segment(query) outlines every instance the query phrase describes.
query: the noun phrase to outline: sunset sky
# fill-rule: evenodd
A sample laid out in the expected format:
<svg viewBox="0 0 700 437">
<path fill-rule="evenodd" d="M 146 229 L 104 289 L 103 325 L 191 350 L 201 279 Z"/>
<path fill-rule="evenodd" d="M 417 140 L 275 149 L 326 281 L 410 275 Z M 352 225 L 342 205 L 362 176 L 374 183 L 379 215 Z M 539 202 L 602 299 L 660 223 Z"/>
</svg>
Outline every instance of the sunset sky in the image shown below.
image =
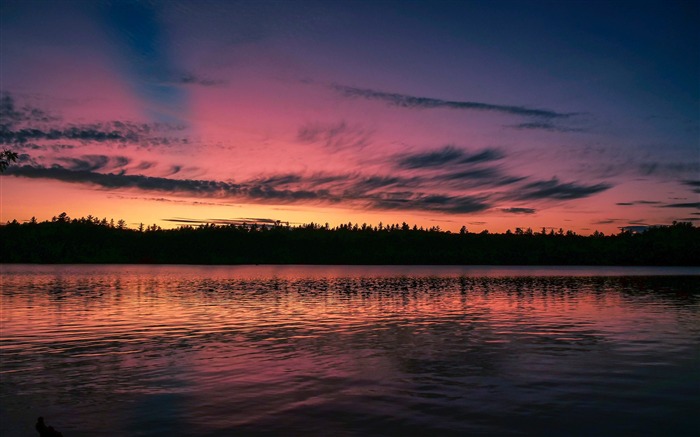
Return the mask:
<svg viewBox="0 0 700 437">
<path fill-rule="evenodd" d="M 65 211 L 71 217 L 92 215 L 166 227 L 209 222 L 276 221 L 299 223 L 406 223 L 443 229 L 500 232 L 518 227 L 569 229 L 585 234 L 598 230 L 608 233 L 624 228 L 700 220 L 700 3 L 696 1 L 222 1 L 0 1 L 0 147 L 18 152 L 21 158 L 0 177 L 1 221 L 45 220 Z"/>
</svg>

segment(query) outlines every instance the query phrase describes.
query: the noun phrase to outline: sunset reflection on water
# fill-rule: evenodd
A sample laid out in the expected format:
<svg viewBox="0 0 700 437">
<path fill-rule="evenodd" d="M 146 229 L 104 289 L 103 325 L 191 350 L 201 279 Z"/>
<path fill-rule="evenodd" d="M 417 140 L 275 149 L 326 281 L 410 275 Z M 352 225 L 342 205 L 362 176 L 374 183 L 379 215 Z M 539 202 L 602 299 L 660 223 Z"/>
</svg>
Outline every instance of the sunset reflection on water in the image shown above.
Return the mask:
<svg viewBox="0 0 700 437">
<path fill-rule="evenodd" d="M 387 432 L 494 433 L 561 431 L 576 422 L 582 434 L 593 429 L 571 409 L 605 416 L 610 430 L 635 430 L 641 423 L 629 420 L 643 410 L 652 423 L 674 419 L 679 432 L 691 425 L 691 408 L 698 405 L 699 363 L 700 313 L 699 276 L 595 276 L 596 269 L 582 270 L 575 277 L 570 269 L 398 267 L 3 266 L 1 331 L 3 435 L 18 435 L 40 415 L 48 416 L 72 436 L 99 433 L 100 423 L 109 423 L 112 432 L 133 435 L 212 435 L 222 432 L 380 434 Z"/>
</svg>

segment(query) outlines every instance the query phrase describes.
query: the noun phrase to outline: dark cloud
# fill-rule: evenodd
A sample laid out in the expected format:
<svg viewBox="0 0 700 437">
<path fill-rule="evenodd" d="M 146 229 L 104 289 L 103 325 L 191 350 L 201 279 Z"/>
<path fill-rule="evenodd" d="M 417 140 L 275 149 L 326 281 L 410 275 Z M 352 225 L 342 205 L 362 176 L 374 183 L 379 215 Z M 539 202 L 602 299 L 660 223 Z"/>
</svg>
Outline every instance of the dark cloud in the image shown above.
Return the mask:
<svg viewBox="0 0 700 437">
<path fill-rule="evenodd" d="M 629 221 L 629 224 L 633 225 L 637 225 L 650 226 L 646 221 L 642 219 L 637 219 L 639 220 L 635 220 Z"/>
<path fill-rule="evenodd" d="M 115 144 L 119 146 L 133 145 L 141 147 L 187 143 L 187 138 L 175 137 L 172 132 L 182 131 L 185 127 L 177 124 L 159 123 L 139 123 L 118 120 L 109 122 L 86 124 L 70 124 L 62 122 L 60 117 L 50 115 L 38 109 L 29 107 L 18 108 L 13 97 L 10 93 L 4 92 L 0 98 L 0 144 L 10 145 L 19 150 L 48 150 L 57 151 L 74 148 L 75 144 L 65 143 L 72 141 L 84 144 L 88 143 Z M 58 140 L 62 143 L 55 144 Z"/>
<path fill-rule="evenodd" d="M 302 143 L 316 143 L 333 150 L 338 150 L 350 148 L 361 149 L 367 146 L 371 143 L 372 131 L 366 129 L 359 126 L 348 125 L 346 122 L 342 121 L 337 123 L 308 123 L 300 127 L 297 134 L 297 140 Z"/>
<path fill-rule="evenodd" d="M 265 185 L 252 181 L 242 184 L 236 184 L 228 182 L 207 180 L 176 179 L 119 173 L 99 173 L 86 168 L 91 164 L 96 167 L 95 163 L 70 162 L 75 169 L 67 168 L 60 165 L 50 167 L 28 166 L 30 165 L 10 167 L 5 174 L 31 178 L 42 178 L 58 180 L 66 182 L 93 184 L 108 189 L 138 189 L 146 191 L 157 191 L 183 195 L 191 195 L 224 198 L 245 198 L 266 201 L 290 202 L 305 201 L 340 202 L 340 198 L 332 195 L 327 190 L 299 189 L 294 190 L 286 189 L 279 189 L 273 185 Z"/>
<path fill-rule="evenodd" d="M 527 184 L 521 188 L 521 191 L 515 193 L 513 197 L 519 200 L 551 199 L 555 200 L 569 200 L 583 198 L 608 190 L 612 185 L 605 183 L 591 185 L 587 185 L 575 183 L 560 183 L 557 178 L 546 181 L 540 181 Z"/>
<path fill-rule="evenodd" d="M 121 142 L 130 141 L 134 142 L 138 140 L 137 136 L 117 131 L 108 131 L 100 130 L 88 127 L 77 127 L 76 126 L 63 129 L 51 129 L 45 130 L 34 128 L 30 128 L 20 129 L 15 131 L 7 130 L 0 131 L 0 144 L 6 144 L 25 143 L 29 141 L 44 140 L 71 140 L 100 142 L 111 141 L 119 141 Z"/>
<path fill-rule="evenodd" d="M 155 162 L 149 161 L 143 161 L 134 167 L 135 170 L 146 170 L 155 166 L 156 164 Z"/>
<path fill-rule="evenodd" d="M 102 143 L 116 143 L 138 145 L 166 145 L 187 142 L 180 138 L 157 135 L 156 132 L 179 130 L 183 127 L 165 125 L 141 124 L 118 121 L 109 123 L 99 123 L 88 125 L 77 125 L 55 128 L 46 128 L 26 127 L 13 130 L 7 129 L 0 129 L 0 144 L 11 144 L 18 145 L 31 144 L 36 148 L 48 148 L 44 145 L 34 146 L 37 141 L 62 141 L 71 140 L 83 143 L 93 142 Z"/>
<path fill-rule="evenodd" d="M 128 158 L 123 156 L 110 157 L 105 155 L 84 155 L 78 158 L 57 158 L 60 162 L 64 163 L 66 168 L 73 171 L 92 171 L 121 168 L 127 165 L 132 161 Z"/>
<path fill-rule="evenodd" d="M 25 143 L 20 144 L 14 144 L 13 146 L 14 150 L 19 151 L 48 151 L 59 152 L 76 148 L 76 146 L 72 144 L 47 144 Z"/>
<path fill-rule="evenodd" d="M 8 92 L 4 91 L 0 93 L 0 131 L 8 130 L 19 124 L 28 122 L 39 123 L 48 123 L 56 120 L 56 118 L 48 114 L 42 110 L 31 106 L 18 107 L 15 102 L 14 97 Z"/>
<path fill-rule="evenodd" d="M 528 122 L 526 123 L 522 123 L 515 125 L 507 126 L 515 129 L 524 130 L 543 130 L 555 132 L 580 132 L 584 129 L 567 127 L 559 125 L 549 122 Z"/>
<path fill-rule="evenodd" d="M 194 224 L 203 225 L 207 224 L 226 225 L 263 225 L 261 226 L 289 225 L 290 222 L 266 218 L 240 218 L 226 219 L 210 218 L 202 219 L 180 218 L 176 217 L 174 218 L 169 218 L 161 219 L 165 221 L 183 224 Z"/>
<path fill-rule="evenodd" d="M 408 154 L 397 157 L 396 167 L 404 169 L 417 169 L 437 167 L 441 167 L 447 164 L 473 164 L 499 160 L 504 157 L 503 153 L 496 149 L 486 149 L 476 153 L 470 154 L 453 146 L 449 145 L 437 151 Z"/>
<path fill-rule="evenodd" d="M 192 194 L 196 193 L 205 195 L 218 193 L 230 189 L 229 184 L 209 181 L 183 180 L 149 177 L 141 175 L 105 174 L 87 170 L 74 170 L 57 165 L 50 167 L 22 166 L 9 169 L 5 174 L 33 178 L 44 178 L 77 183 L 91 183 L 106 188 L 135 188 L 152 191 L 181 192 Z"/>
<path fill-rule="evenodd" d="M 590 223 L 596 225 L 611 224 L 621 221 L 621 219 L 602 219 L 604 220 L 598 220 Z"/>
<path fill-rule="evenodd" d="M 333 196 L 326 190 L 296 189 L 298 190 L 285 189 L 281 190 L 273 187 L 262 185 L 255 185 L 251 186 L 243 186 L 236 189 L 234 195 L 243 196 L 253 199 L 262 200 L 287 202 L 306 201 L 340 202 L 339 198 Z"/>
<path fill-rule="evenodd" d="M 10 167 L 5 174 L 22 177 L 52 179 L 66 182 L 91 184 L 108 189 L 136 189 L 144 191 L 213 198 L 231 198 L 282 203 L 306 202 L 331 204 L 343 202 L 353 203 L 371 209 L 395 209 L 437 211 L 451 213 L 459 213 L 483 211 L 491 207 L 484 197 L 470 196 L 454 196 L 435 194 L 416 193 L 412 191 L 392 191 L 372 194 L 371 190 L 401 183 L 398 179 L 375 177 L 365 178 L 354 175 L 339 175 L 335 176 L 313 175 L 308 178 L 303 178 L 292 175 L 254 179 L 241 183 L 206 180 L 178 179 L 125 174 L 124 170 L 117 174 L 111 173 L 100 173 L 93 170 L 103 169 L 113 164 L 113 159 L 95 158 L 66 161 L 68 166 L 57 165 L 46 167 L 25 165 Z M 323 179 L 329 180 L 333 179 L 343 183 L 332 190 L 318 186 L 313 182 Z M 292 180 L 299 180 L 294 189 L 284 188 Z"/>
<path fill-rule="evenodd" d="M 399 160 L 397 164 L 398 168 L 411 169 L 441 166 L 447 163 L 453 163 L 464 156 L 464 152 L 451 146 L 447 146 L 442 149 L 434 152 L 420 153 L 407 155 Z"/>
<path fill-rule="evenodd" d="M 277 175 L 258 179 L 256 182 L 263 185 L 286 185 L 299 182 L 302 180 L 302 176 L 297 174 L 285 174 L 281 175 Z"/>
<path fill-rule="evenodd" d="M 639 201 L 623 202 L 616 203 L 616 205 L 621 206 L 645 205 L 653 205 L 662 203 L 658 201 L 653 201 L 637 200 Z"/>
<path fill-rule="evenodd" d="M 281 220 L 277 220 L 268 218 L 252 218 L 249 217 L 245 218 L 238 218 L 234 220 L 244 220 L 249 222 L 264 223 L 270 224 L 279 223 L 280 221 Z M 222 220 L 226 220 L 228 219 L 224 219 Z M 223 219 L 218 219 L 221 220 Z"/>
<path fill-rule="evenodd" d="M 502 173 L 501 169 L 494 167 L 472 169 L 453 173 L 447 173 L 437 177 L 436 179 L 440 180 L 456 182 L 465 187 L 488 186 L 494 187 L 512 184 L 525 179 L 524 177 L 509 176 Z"/>
<path fill-rule="evenodd" d="M 689 202 L 685 203 L 676 203 L 663 205 L 662 207 L 667 208 L 691 208 L 700 209 L 700 202 Z"/>
<path fill-rule="evenodd" d="M 550 110 L 530 108 L 523 106 L 517 106 L 501 105 L 467 101 L 453 101 L 423 97 L 419 97 L 401 94 L 334 84 L 331 88 L 345 97 L 352 98 L 362 98 L 382 101 L 391 105 L 406 108 L 426 109 L 445 108 L 463 110 L 471 110 L 497 112 L 506 114 L 522 116 L 546 118 L 547 119 L 571 117 L 576 114 L 570 113 L 562 113 Z"/>
<path fill-rule="evenodd" d="M 179 173 L 182 169 L 182 166 L 180 165 L 172 165 L 169 170 L 167 174 L 169 176 Z"/>
<path fill-rule="evenodd" d="M 355 196 L 360 196 L 366 193 L 381 189 L 386 189 L 390 187 L 397 188 L 416 188 L 421 185 L 421 179 L 417 178 L 408 178 L 393 176 L 357 176 L 345 181 L 350 182 L 344 189 L 344 195 Z"/>
<path fill-rule="evenodd" d="M 292 173 L 265 175 L 237 182 L 149 176 L 128 174 L 136 168 L 149 168 L 153 163 L 143 162 L 134 167 L 126 157 L 99 155 L 85 155 L 75 158 L 62 158 L 52 166 L 28 165 L 14 166 L 7 170 L 8 175 L 32 178 L 44 178 L 76 183 L 91 184 L 108 189 L 130 189 L 204 198 L 232 199 L 276 203 L 344 204 L 368 209 L 385 210 L 416 210 L 449 213 L 472 213 L 494 208 L 493 199 L 524 200 L 569 200 L 588 196 L 609 188 L 607 184 L 585 185 L 574 183 L 561 183 L 557 180 L 533 182 L 508 191 L 516 195 L 489 192 L 467 195 L 460 194 L 460 187 L 468 185 L 494 187 L 524 179 L 503 175 L 498 168 L 474 168 L 458 173 L 420 175 L 408 177 L 380 175 L 364 175 L 356 173 L 332 174 L 317 173 L 313 174 Z M 534 214 L 536 209 L 514 207 L 501 210 L 513 214 Z"/>
<path fill-rule="evenodd" d="M 501 150 L 495 149 L 485 149 L 483 151 L 469 155 L 467 153 L 458 163 L 479 163 L 499 160 L 505 157 Z"/>
<path fill-rule="evenodd" d="M 507 208 L 501 209 L 502 212 L 516 214 L 535 214 L 537 210 L 530 208 L 512 207 L 514 208 Z"/>
<path fill-rule="evenodd" d="M 693 193 L 700 193 L 700 180 L 686 180 L 681 182 L 683 183 L 683 184 L 692 188 Z"/>
<path fill-rule="evenodd" d="M 418 210 L 451 213 L 470 213 L 483 211 L 493 206 L 482 198 L 474 196 L 454 196 L 427 194 L 411 194 L 407 196 L 406 193 L 388 193 L 382 196 L 370 200 L 370 204 L 373 208 L 378 209 Z"/>
</svg>

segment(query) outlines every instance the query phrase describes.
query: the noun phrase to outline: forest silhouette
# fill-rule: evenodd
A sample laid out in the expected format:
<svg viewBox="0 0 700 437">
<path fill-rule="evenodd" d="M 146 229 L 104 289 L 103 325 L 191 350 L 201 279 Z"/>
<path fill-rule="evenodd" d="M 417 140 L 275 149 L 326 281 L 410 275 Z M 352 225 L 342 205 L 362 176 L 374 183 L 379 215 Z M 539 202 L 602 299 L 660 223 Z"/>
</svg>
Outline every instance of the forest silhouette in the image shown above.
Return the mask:
<svg viewBox="0 0 700 437">
<path fill-rule="evenodd" d="M 700 229 L 687 222 L 676 222 L 672 225 L 653 227 L 642 233 L 623 231 L 614 235 L 605 235 L 597 231 L 588 237 L 569 231 L 519 229 L 502 233 L 470 233 L 464 226 L 459 233 L 441 231 L 439 227 L 424 229 L 406 224 L 370 226 L 349 223 L 334 227 L 312 223 L 293 227 L 282 223 L 266 224 L 187 225 L 172 229 L 163 229 L 154 225 L 129 229 L 123 220 L 116 221 L 89 217 L 73 219 L 64 213 L 42 223 L 33 219 L 26 223 L 10 222 L 0 228 L 0 263 L 130 263 L 197 264 L 397 264 L 512 265 L 659 265 L 700 266 Z"/>
</svg>

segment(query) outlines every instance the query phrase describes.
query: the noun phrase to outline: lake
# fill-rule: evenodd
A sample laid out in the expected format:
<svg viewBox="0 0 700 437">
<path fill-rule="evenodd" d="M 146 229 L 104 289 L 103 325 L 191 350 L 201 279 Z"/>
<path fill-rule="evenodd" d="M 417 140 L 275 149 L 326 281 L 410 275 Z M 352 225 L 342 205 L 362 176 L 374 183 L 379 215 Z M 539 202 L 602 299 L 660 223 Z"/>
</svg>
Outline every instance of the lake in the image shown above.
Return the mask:
<svg viewBox="0 0 700 437">
<path fill-rule="evenodd" d="M 36 417 L 42 416 L 66 436 L 366 435 L 700 435 L 700 270 L 696 268 L 364 266 L 262 266 L 2 265 L 0 328 L 0 435 L 33 436 Z"/>
</svg>

